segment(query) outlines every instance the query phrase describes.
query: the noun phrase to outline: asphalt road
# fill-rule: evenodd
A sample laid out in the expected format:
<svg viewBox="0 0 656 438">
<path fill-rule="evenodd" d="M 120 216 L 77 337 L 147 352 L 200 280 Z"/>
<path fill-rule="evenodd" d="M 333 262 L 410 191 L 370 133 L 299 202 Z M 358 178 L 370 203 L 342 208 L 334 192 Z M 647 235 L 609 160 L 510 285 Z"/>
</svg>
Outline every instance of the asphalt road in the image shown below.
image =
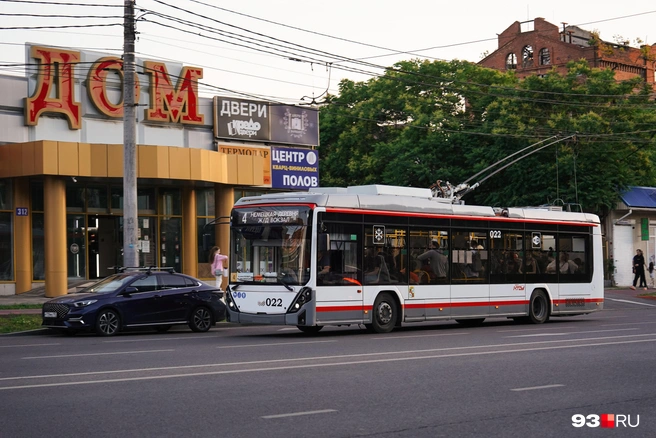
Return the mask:
<svg viewBox="0 0 656 438">
<path fill-rule="evenodd" d="M 201 335 L 182 329 L 163 334 L 139 332 L 106 339 L 90 335 L 70 337 L 50 334 L 0 337 L 0 435 L 4 437 L 175 437 L 202 436 L 225 437 L 469 437 L 492 436 L 507 437 L 656 436 L 656 397 L 653 373 L 656 360 L 656 301 L 640 300 L 625 294 L 607 292 L 604 312 L 585 316 L 553 319 L 545 325 L 520 325 L 504 319 L 489 319 L 482 327 L 466 328 L 450 322 L 401 329 L 385 335 L 369 334 L 355 327 L 327 328 L 317 336 L 307 336 L 290 327 L 239 327 L 223 325 Z M 574 427 L 572 417 L 581 414 L 594 424 L 594 415 L 611 414 L 621 421 L 613 431 L 588 426 Z"/>
</svg>

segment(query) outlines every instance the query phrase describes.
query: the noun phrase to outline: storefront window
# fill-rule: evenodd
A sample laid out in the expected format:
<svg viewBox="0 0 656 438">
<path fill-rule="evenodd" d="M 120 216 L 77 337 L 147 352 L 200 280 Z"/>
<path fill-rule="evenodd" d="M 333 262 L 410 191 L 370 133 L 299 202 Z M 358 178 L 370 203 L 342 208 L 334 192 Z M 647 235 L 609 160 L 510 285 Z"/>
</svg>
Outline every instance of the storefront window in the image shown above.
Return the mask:
<svg viewBox="0 0 656 438">
<path fill-rule="evenodd" d="M 0 180 L 0 210 L 12 210 L 12 185 L 10 180 Z"/>
<path fill-rule="evenodd" d="M 156 233 L 157 217 L 138 217 L 138 248 L 139 266 L 145 267 L 152 266 L 157 266 L 157 256 Z"/>
<path fill-rule="evenodd" d="M 174 215 L 181 215 L 182 213 L 181 191 L 178 189 L 160 189 L 160 196 L 162 204 L 160 213 L 165 216 Z"/>
<path fill-rule="evenodd" d="M 213 223 L 214 218 L 197 218 L 198 246 L 198 274 L 199 278 L 209 278 L 213 277 L 210 266 L 212 261 L 209 258 L 211 248 L 215 245 L 216 240 L 215 227 Z"/>
<path fill-rule="evenodd" d="M 76 182 L 71 184 L 67 184 L 66 191 L 66 210 L 69 212 L 81 212 L 85 211 L 85 200 L 86 192 L 83 185 L 78 185 Z"/>
<path fill-rule="evenodd" d="M 87 211 L 95 213 L 108 213 L 108 187 L 103 185 L 104 186 L 95 186 L 91 185 L 86 188 L 87 198 Z"/>
<path fill-rule="evenodd" d="M 0 212 L 0 281 L 8 281 L 13 280 L 13 257 L 12 234 L 13 230 L 12 223 L 12 213 L 8 212 Z M 0 205 L 3 209 L 6 206 Z"/>
<path fill-rule="evenodd" d="M 86 278 L 86 262 L 85 215 L 67 215 L 67 259 L 67 274 L 69 278 Z"/>
<path fill-rule="evenodd" d="M 181 237 L 182 219 L 178 217 L 166 217 L 161 219 L 160 226 L 161 226 L 160 243 L 160 267 L 172 267 L 178 272 L 182 272 L 181 265 Z"/>
<path fill-rule="evenodd" d="M 32 211 L 44 211 L 44 201 L 43 186 L 43 182 L 36 182 L 31 185 L 31 195 Z"/>
<path fill-rule="evenodd" d="M 33 255 L 33 280 L 45 280 L 45 272 L 44 259 L 45 255 L 44 248 L 44 213 L 33 213 L 32 216 L 32 247 Z"/>
<path fill-rule="evenodd" d="M 144 214 L 156 214 L 156 203 L 155 188 L 138 188 L 137 193 L 138 212 Z M 123 210 L 123 186 L 119 187 L 111 187 L 111 208 L 114 212 Z"/>
<path fill-rule="evenodd" d="M 198 217 L 210 217 L 214 218 L 216 214 L 215 211 L 215 196 L 214 189 L 199 189 L 196 191 L 197 207 L 197 211 L 196 213 Z"/>
</svg>

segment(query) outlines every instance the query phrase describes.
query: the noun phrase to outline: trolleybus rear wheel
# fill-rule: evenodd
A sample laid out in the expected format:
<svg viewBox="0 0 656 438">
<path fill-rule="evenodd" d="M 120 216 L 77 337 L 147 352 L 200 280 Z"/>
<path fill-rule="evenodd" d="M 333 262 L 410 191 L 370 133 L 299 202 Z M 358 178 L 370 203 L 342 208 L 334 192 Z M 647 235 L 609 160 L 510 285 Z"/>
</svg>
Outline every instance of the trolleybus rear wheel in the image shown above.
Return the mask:
<svg viewBox="0 0 656 438">
<path fill-rule="evenodd" d="M 530 322 L 536 324 L 540 324 L 546 322 L 549 318 L 549 302 L 546 295 L 544 291 L 540 290 L 537 290 L 532 293 L 530 300 L 529 307 L 529 314 L 528 318 Z"/>
</svg>

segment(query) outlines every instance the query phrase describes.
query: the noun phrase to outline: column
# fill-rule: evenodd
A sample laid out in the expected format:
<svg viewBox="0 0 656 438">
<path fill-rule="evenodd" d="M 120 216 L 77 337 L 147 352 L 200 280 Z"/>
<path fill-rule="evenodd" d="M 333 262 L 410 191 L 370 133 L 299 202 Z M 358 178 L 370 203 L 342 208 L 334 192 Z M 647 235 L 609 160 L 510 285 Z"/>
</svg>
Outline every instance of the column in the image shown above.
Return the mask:
<svg viewBox="0 0 656 438">
<path fill-rule="evenodd" d="M 16 286 L 15 293 L 18 294 L 31 290 L 33 277 L 32 249 L 31 228 L 31 207 L 29 201 L 29 178 L 14 178 L 13 182 L 14 190 L 14 207 L 27 207 L 29 216 L 14 216 L 14 248 L 15 260 Z"/>
<path fill-rule="evenodd" d="M 66 201 L 65 181 L 62 177 L 47 175 L 44 182 L 44 237 L 45 255 L 44 259 L 45 271 L 45 297 L 54 297 L 66 294 L 68 289 L 67 272 L 67 256 Z"/>
<path fill-rule="evenodd" d="M 230 186 L 216 184 L 215 187 L 215 200 L 217 224 L 215 227 L 216 241 L 216 245 L 220 247 L 222 253 L 229 256 L 230 252 L 230 230 L 229 223 L 230 215 L 234 202 L 234 188 Z M 228 283 L 228 279 L 224 278 L 221 286 L 224 291 Z M 232 262 L 229 258 L 228 263 Z"/>
<path fill-rule="evenodd" d="M 183 272 L 194 277 L 198 277 L 198 240 L 196 210 L 197 206 L 196 196 L 196 192 L 193 187 L 183 186 L 182 217 L 182 268 Z"/>
</svg>

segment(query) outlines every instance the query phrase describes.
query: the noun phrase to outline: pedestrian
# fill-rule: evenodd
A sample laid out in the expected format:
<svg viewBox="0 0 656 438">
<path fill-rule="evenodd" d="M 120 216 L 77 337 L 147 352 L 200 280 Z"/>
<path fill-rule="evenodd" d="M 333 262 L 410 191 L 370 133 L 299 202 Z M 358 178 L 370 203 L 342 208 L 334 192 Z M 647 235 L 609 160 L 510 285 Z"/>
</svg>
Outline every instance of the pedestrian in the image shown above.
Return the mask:
<svg viewBox="0 0 656 438">
<path fill-rule="evenodd" d="M 633 258 L 633 268 L 634 278 L 633 283 L 631 287 L 632 290 L 635 290 L 639 279 L 640 282 L 638 287 L 642 288 L 647 291 L 647 286 L 645 276 L 645 260 L 641 249 L 637 249 L 636 254 Z"/>
<path fill-rule="evenodd" d="M 228 258 L 227 256 L 221 254 L 221 250 L 218 246 L 214 246 L 211 250 L 209 259 L 211 263 L 211 268 L 212 272 L 215 277 L 215 284 L 217 288 L 221 288 L 222 281 L 222 277 L 227 276 L 224 271 L 224 262 L 227 262 Z"/>
<path fill-rule="evenodd" d="M 650 262 L 648 268 L 650 279 L 650 285 L 652 289 L 655 287 L 654 282 L 654 268 L 655 256 L 651 254 L 650 258 Z"/>
</svg>

